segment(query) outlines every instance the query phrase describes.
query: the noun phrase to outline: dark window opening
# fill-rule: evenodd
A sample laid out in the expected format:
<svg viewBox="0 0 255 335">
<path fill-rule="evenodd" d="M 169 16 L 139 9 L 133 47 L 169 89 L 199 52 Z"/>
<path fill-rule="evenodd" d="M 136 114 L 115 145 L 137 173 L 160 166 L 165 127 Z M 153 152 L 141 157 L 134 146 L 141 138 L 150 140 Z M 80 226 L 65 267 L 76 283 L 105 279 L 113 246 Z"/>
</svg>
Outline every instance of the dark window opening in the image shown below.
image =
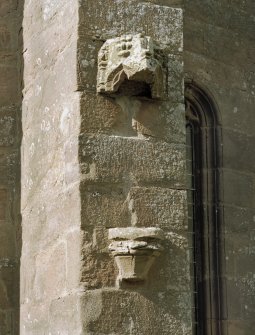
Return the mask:
<svg viewBox="0 0 255 335">
<path fill-rule="evenodd" d="M 222 321 L 224 318 L 224 309 L 222 295 L 222 284 L 221 275 L 222 271 L 221 246 L 221 209 L 219 200 L 220 182 L 221 150 L 220 129 L 216 106 L 206 93 L 192 82 L 186 84 L 185 91 L 187 142 L 187 166 L 189 173 L 189 186 L 188 193 L 189 215 L 189 229 L 192 236 L 193 244 L 193 255 L 192 268 L 194 299 L 193 327 L 194 335 L 223 335 Z"/>
</svg>

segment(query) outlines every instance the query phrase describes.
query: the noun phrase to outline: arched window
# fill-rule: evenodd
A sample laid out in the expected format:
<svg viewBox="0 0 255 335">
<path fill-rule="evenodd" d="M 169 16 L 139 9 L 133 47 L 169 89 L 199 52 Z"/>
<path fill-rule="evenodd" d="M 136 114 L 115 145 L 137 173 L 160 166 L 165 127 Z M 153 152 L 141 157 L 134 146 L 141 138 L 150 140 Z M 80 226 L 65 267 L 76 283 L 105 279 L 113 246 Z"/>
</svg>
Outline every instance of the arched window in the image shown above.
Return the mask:
<svg viewBox="0 0 255 335">
<path fill-rule="evenodd" d="M 221 131 L 219 119 L 216 106 L 208 94 L 192 82 L 187 82 L 185 88 L 186 119 L 187 121 L 187 165 L 189 173 L 189 189 L 188 193 L 190 230 L 193 237 L 193 267 L 194 289 L 194 335 L 223 335 L 222 319 L 224 319 L 221 272 L 222 274 L 221 221 L 221 210 L 219 198 L 220 185 L 221 149 Z"/>
</svg>

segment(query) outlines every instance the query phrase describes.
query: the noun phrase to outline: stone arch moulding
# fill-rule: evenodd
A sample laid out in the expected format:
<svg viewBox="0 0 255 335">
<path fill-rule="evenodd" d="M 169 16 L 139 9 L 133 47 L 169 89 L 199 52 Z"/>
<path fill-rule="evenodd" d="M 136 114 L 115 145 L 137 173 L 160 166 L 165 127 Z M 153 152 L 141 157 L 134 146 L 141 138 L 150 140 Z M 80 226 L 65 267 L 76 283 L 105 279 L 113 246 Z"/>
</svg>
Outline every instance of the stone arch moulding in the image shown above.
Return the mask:
<svg viewBox="0 0 255 335">
<path fill-rule="evenodd" d="M 222 210 L 220 205 L 221 181 L 222 152 L 221 137 L 221 126 L 219 110 L 210 93 L 192 81 L 185 81 L 185 90 L 186 120 L 189 129 L 192 155 L 191 162 L 192 187 L 191 188 L 193 227 L 194 298 L 195 311 L 194 316 L 194 334 L 199 335 L 224 335 L 223 321 L 226 317 L 222 274 L 224 268 L 222 227 L 223 223 L 222 216 Z"/>
</svg>

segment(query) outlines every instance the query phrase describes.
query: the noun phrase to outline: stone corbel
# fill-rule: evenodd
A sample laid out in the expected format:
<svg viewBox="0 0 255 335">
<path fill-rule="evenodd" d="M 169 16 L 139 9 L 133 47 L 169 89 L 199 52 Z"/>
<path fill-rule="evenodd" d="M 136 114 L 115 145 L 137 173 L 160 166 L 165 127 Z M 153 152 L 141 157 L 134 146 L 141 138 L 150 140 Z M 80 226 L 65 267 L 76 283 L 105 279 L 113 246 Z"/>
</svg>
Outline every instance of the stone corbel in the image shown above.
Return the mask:
<svg viewBox="0 0 255 335">
<path fill-rule="evenodd" d="M 164 64 L 164 56 L 159 44 L 151 39 L 153 38 L 140 34 L 134 35 L 126 35 L 108 40 L 104 43 L 99 52 L 98 61 L 97 92 L 110 95 L 142 96 L 157 99 L 165 98 L 166 92 L 166 68 Z"/>
<path fill-rule="evenodd" d="M 162 229 L 151 227 L 145 228 L 129 227 L 127 228 L 115 228 L 109 229 L 109 239 L 112 241 L 109 246 L 109 249 L 112 253 L 115 259 L 119 272 L 117 283 L 124 281 L 131 282 L 137 282 L 146 281 L 148 273 L 156 257 L 159 256 L 163 249 L 160 243 L 164 238 L 164 235 Z"/>
</svg>

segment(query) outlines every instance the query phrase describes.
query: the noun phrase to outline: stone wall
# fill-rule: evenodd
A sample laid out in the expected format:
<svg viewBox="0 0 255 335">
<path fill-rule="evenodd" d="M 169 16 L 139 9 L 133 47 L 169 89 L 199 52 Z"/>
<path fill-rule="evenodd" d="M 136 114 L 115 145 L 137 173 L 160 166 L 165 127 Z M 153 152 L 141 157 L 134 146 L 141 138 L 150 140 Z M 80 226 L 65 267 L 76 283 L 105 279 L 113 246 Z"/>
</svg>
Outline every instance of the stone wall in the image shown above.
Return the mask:
<svg viewBox="0 0 255 335">
<path fill-rule="evenodd" d="M 185 145 L 185 126 L 183 96 L 182 28 L 182 9 L 135 1 L 82 1 L 80 7 L 79 39 L 78 48 L 78 79 L 79 87 L 82 92 L 81 104 L 80 164 L 82 173 L 81 192 L 81 219 L 83 237 L 82 254 L 83 263 L 81 281 L 87 290 L 82 297 L 83 311 L 83 330 L 85 334 L 191 334 L 191 300 L 188 249 L 186 198 Z M 136 34 L 142 33 L 153 38 L 163 46 L 167 61 L 168 81 L 168 98 L 164 101 L 160 101 L 127 96 L 109 97 L 96 93 L 97 54 L 104 41 L 125 34 Z M 158 227 L 163 229 L 165 234 L 164 252 L 149 273 L 148 283 L 142 284 L 128 284 L 120 289 L 115 286 L 118 273 L 113 257 L 109 252 L 108 228 L 131 227 Z"/>
<path fill-rule="evenodd" d="M 19 198 L 20 200 L 20 164 L 19 164 L 21 132 L 21 99 L 22 77 L 22 63 L 21 59 L 22 37 L 21 25 L 22 19 L 22 1 L 8 0 L 2 0 L 0 4 L 0 334 L 7 335 L 18 335 L 19 323 L 19 263 L 21 240 Z"/>
<path fill-rule="evenodd" d="M 80 208 L 79 187 L 78 138 L 80 124 L 79 101 L 76 82 L 76 61 L 78 13 L 76 1 L 64 0 L 60 1 L 25 1 L 24 12 L 24 92 L 22 122 L 23 128 L 22 155 L 22 194 L 21 199 L 22 223 L 23 227 L 21 269 L 21 334 L 30 335 L 41 334 L 80 334 L 77 295 L 79 283 Z"/>
<path fill-rule="evenodd" d="M 131 334 L 191 334 L 191 301 L 187 225 L 185 153 L 185 128 L 183 96 L 182 27 L 182 9 L 148 3 L 113 1 L 80 1 L 78 11 L 75 3 L 65 0 L 53 2 L 47 1 L 25 2 L 24 21 L 24 85 L 22 163 L 22 198 L 23 240 L 21 270 L 21 334 Z M 155 101 L 124 96 L 111 98 L 96 94 L 97 54 L 105 39 L 127 34 L 144 33 L 160 43 L 164 51 L 164 63 L 167 73 L 167 99 Z M 116 287 L 117 270 L 114 260 L 108 249 L 108 227 L 162 227 L 165 236 L 164 251 L 149 274 L 148 281 L 143 285 L 135 283 L 120 288 Z M 79 12 L 79 25 L 76 19 Z"/>
<path fill-rule="evenodd" d="M 254 154 L 255 139 L 254 134 L 254 112 L 255 94 L 254 57 L 255 45 L 254 30 L 255 4 L 253 0 L 242 1 L 208 0 L 196 0 L 194 1 L 185 1 L 184 30 L 184 61 L 185 75 L 187 79 L 192 79 L 209 90 L 217 103 L 221 118 L 222 131 L 223 167 L 220 171 L 222 178 L 221 193 L 222 221 L 223 225 L 221 233 L 225 241 L 221 248 L 224 258 L 224 267 L 223 276 L 225 301 L 227 301 L 225 331 L 229 335 L 253 334 L 255 329 L 254 318 L 255 307 L 254 244 L 255 193 Z"/>
<path fill-rule="evenodd" d="M 223 156 L 221 169 L 220 202 L 222 217 L 223 292 L 226 303 L 224 330 L 227 335 L 249 335 L 254 333 L 254 219 L 255 215 L 254 134 L 255 71 L 254 66 L 254 27 L 255 5 L 253 0 L 153 0 L 149 1 L 95 0 L 25 0 L 23 33 L 21 27 L 23 9 L 22 0 L 1 0 L 0 7 L 0 304 L 0 334 L 18 334 L 18 306 L 21 306 L 20 333 L 25 335 L 60 334 L 191 334 L 192 304 L 193 289 L 190 274 L 190 250 L 192 243 L 188 233 L 187 216 L 185 129 L 183 79 L 192 80 L 209 90 L 220 111 Z M 145 33 L 163 46 L 168 76 L 166 100 L 155 100 L 126 96 L 111 97 L 96 93 L 97 55 L 105 40 L 125 34 Z M 125 284 L 119 288 L 116 284 L 118 269 L 109 250 L 108 229 L 130 227 L 159 227 L 165 233 L 164 250 L 151 269 L 146 284 Z M 22 78 L 24 78 L 24 97 L 22 111 L 22 127 L 23 131 L 21 181 L 22 243 L 21 278 L 19 285 L 20 227 L 20 188 L 19 153 L 21 134 L 21 98 Z M 24 76 L 20 54 L 23 46 Z"/>
</svg>

